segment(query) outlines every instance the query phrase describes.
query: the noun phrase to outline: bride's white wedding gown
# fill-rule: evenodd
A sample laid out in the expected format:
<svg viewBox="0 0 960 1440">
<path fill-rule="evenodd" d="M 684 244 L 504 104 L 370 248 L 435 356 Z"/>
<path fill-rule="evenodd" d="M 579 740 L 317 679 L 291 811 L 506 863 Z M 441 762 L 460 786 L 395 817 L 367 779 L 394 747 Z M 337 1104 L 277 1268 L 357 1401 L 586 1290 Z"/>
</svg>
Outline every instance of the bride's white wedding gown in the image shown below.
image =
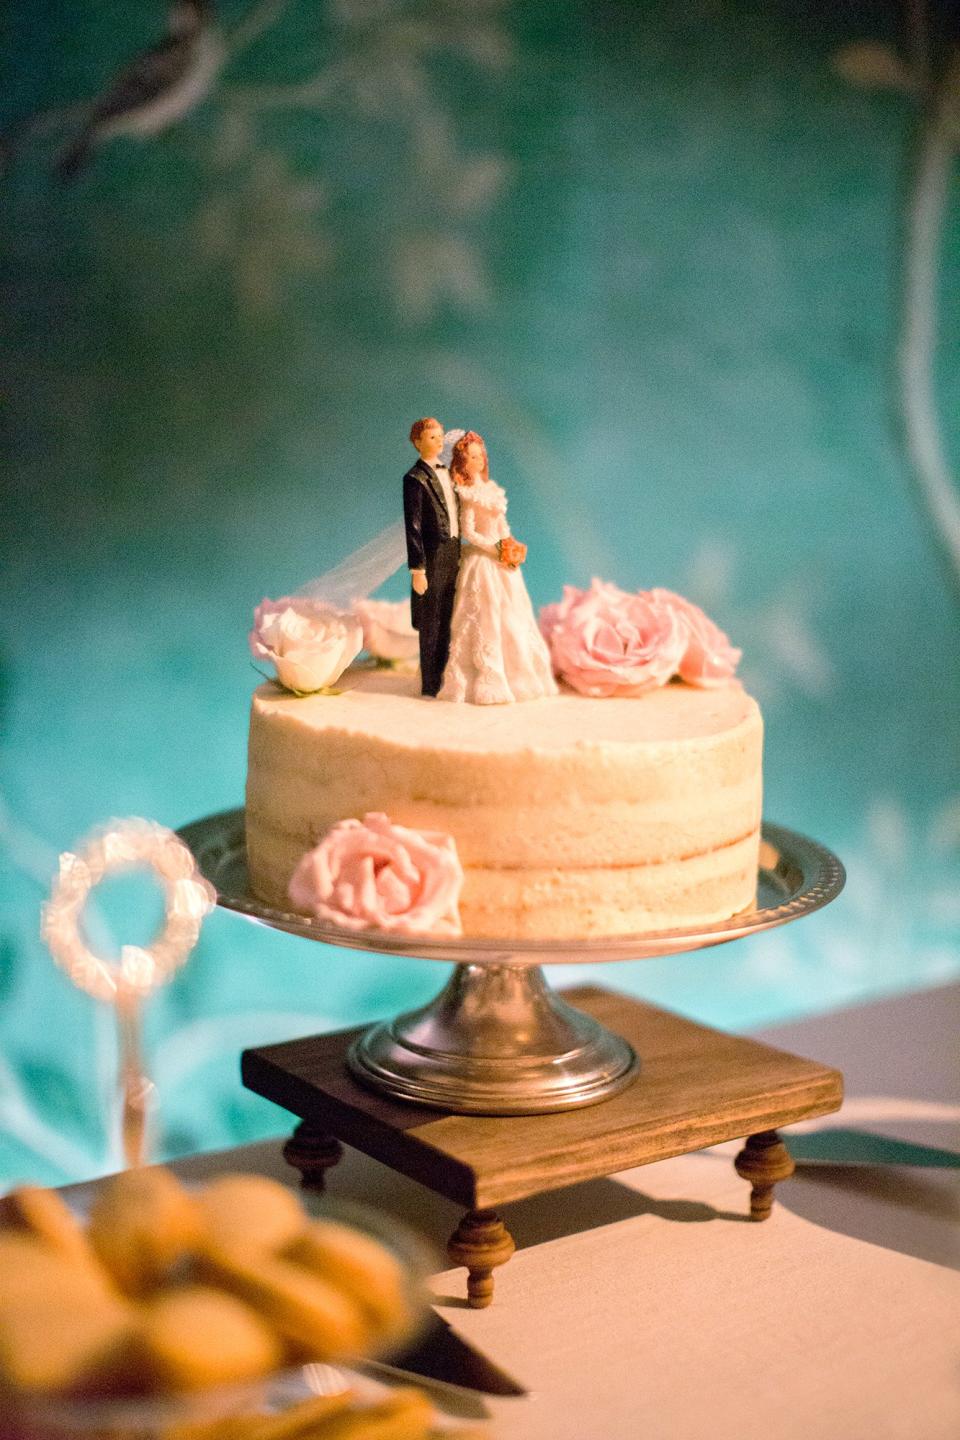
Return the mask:
<svg viewBox="0 0 960 1440">
<path fill-rule="evenodd" d="M 528 700 L 557 693 L 548 650 L 538 627 L 520 568 L 508 569 L 496 558 L 497 542 L 510 536 L 504 490 L 493 481 L 480 479 L 459 490 L 462 549 L 451 626 L 450 651 L 438 699 L 486 704 Z"/>
</svg>

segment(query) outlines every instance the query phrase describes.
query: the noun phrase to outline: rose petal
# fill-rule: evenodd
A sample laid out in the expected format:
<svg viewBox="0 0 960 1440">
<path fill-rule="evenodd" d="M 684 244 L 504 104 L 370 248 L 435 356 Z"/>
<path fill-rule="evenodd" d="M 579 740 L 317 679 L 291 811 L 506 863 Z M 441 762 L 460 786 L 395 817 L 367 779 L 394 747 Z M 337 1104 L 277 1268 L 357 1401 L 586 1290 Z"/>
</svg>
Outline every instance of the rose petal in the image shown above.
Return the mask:
<svg viewBox="0 0 960 1440">
<path fill-rule="evenodd" d="M 255 659 L 266 660 L 274 666 L 279 683 L 289 689 L 301 692 L 313 692 L 332 685 L 359 653 L 363 642 L 362 629 L 354 616 L 306 599 L 285 597 L 275 602 L 264 600 L 256 610 L 248 642 Z"/>
<path fill-rule="evenodd" d="M 377 659 L 392 661 L 416 658 L 419 652 L 419 635 L 412 625 L 410 600 L 393 602 L 366 599 L 355 602 L 354 612 L 362 627 L 364 648 Z"/>
<path fill-rule="evenodd" d="M 673 608 L 649 593 L 630 594 L 595 578 L 587 591 L 565 586 L 563 600 L 541 611 L 541 627 L 549 643 L 555 671 L 573 688 L 590 696 L 635 695 L 668 682 L 676 672 L 686 645 L 686 634 Z"/>
<path fill-rule="evenodd" d="M 380 812 L 369 812 L 362 822 L 350 818 L 335 825 L 313 850 L 302 857 L 290 881 L 288 893 L 295 907 L 349 929 L 379 928 L 400 933 L 455 935 L 462 933 L 457 905 L 464 877 L 452 837 L 434 832 L 422 832 L 396 825 Z"/>
</svg>

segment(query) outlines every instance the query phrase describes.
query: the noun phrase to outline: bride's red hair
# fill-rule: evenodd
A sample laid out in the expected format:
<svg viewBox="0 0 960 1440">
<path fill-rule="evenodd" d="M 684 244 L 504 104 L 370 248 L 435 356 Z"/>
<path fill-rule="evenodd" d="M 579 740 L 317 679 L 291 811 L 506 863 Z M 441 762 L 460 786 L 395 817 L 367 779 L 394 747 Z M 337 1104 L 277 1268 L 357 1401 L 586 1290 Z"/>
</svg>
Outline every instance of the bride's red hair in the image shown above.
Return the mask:
<svg viewBox="0 0 960 1440">
<path fill-rule="evenodd" d="M 450 473 L 455 483 L 468 484 L 469 480 L 466 467 L 466 450 L 472 443 L 479 443 L 483 452 L 483 476 L 484 480 L 489 480 L 489 463 L 485 443 L 477 432 L 467 431 L 454 445 L 450 469 Z"/>
</svg>

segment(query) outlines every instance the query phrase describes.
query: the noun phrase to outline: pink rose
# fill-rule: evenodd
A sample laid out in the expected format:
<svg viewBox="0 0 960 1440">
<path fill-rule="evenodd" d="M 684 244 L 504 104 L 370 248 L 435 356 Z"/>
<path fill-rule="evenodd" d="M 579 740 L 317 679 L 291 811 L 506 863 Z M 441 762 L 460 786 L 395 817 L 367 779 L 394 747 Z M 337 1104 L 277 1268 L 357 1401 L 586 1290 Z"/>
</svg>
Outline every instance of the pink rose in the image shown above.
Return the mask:
<svg viewBox="0 0 960 1440">
<path fill-rule="evenodd" d="M 732 646 L 726 634 L 694 603 L 666 589 L 654 589 L 648 593 L 658 603 L 674 610 L 687 632 L 687 644 L 678 668 L 680 678 L 690 684 L 704 688 L 725 684 L 733 677 L 743 652 Z"/>
<path fill-rule="evenodd" d="M 333 685 L 360 652 L 363 642 L 361 626 L 355 617 L 320 602 L 302 597 L 283 597 L 277 600 L 264 599 L 255 611 L 253 628 L 249 635 L 250 650 L 255 659 L 267 660 L 274 666 L 278 683 L 297 694 L 312 693 Z"/>
<path fill-rule="evenodd" d="M 362 626 L 364 647 L 369 654 L 380 660 L 391 661 L 413 659 L 419 655 L 419 636 L 412 624 L 410 599 L 397 602 L 366 599 L 355 601 L 354 612 Z"/>
<path fill-rule="evenodd" d="M 369 812 L 362 821 L 347 818 L 333 826 L 316 847 L 303 856 L 290 881 L 287 893 L 297 909 L 351 930 L 376 929 L 395 933 L 453 937 L 462 935 L 458 904 L 464 876 L 453 837 L 439 832 L 423 832 L 393 824 L 385 813 Z"/>
<path fill-rule="evenodd" d="M 554 670 L 568 685 L 584 694 L 596 697 L 634 696 L 667 683 L 676 672 L 687 643 L 687 631 L 675 610 L 647 593 L 630 594 L 595 578 L 587 591 L 566 585 L 562 601 L 542 609 L 539 623 L 551 652 Z"/>
</svg>

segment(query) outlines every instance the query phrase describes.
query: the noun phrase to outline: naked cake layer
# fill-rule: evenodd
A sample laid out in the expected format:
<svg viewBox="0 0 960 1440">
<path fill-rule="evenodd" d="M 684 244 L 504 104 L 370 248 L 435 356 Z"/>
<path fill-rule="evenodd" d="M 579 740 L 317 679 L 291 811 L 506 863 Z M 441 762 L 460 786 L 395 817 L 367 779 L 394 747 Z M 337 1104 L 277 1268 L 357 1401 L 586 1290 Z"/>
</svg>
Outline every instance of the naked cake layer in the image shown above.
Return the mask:
<svg viewBox="0 0 960 1440">
<path fill-rule="evenodd" d="M 460 909 L 466 935 L 495 938 L 566 938 L 626 934 L 715 922 L 748 907 L 754 900 L 761 810 L 762 721 L 758 705 L 736 681 L 710 690 L 674 683 L 632 699 L 591 699 L 564 689 L 559 696 L 506 706 L 454 704 L 421 697 L 418 676 L 356 668 L 341 677 L 338 694 L 297 697 L 266 683 L 252 699 L 246 808 L 248 864 L 253 891 L 268 902 L 288 909 L 287 884 L 301 856 L 339 819 L 383 810 L 395 823 L 452 834 L 466 873 Z"/>
</svg>

